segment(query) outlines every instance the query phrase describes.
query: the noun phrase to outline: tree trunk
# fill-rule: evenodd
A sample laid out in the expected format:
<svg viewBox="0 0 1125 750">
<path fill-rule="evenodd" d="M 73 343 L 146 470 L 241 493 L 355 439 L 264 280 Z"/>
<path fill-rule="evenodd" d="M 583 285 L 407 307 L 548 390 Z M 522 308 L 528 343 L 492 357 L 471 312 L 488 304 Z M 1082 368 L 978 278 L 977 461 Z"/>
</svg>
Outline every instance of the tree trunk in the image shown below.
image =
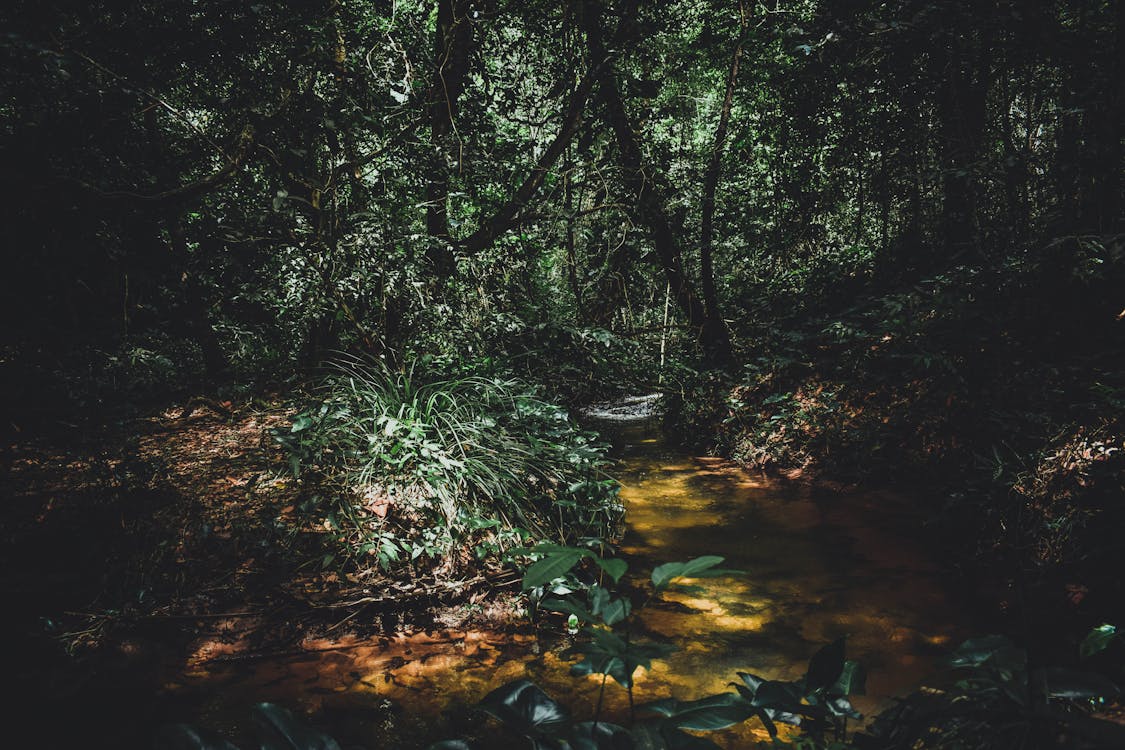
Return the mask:
<svg viewBox="0 0 1125 750">
<path fill-rule="evenodd" d="M 986 123 L 986 104 L 991 75 L 991 24 L 989 19 L 970 16 L 964 26 L 966 30 L 958 40 L 951 40 L 945 56 L 938 93 L 937 106 L 940 143 L 942 206 L 942 230 L 947 260 L 960 254 L 976 244 L 976 217 L 977 183 L 975 175 Z M 970 26 L 984 24 L 976 37 Z"/>
<path fill-rule="evenodd" d="M 647 230 L 656 253 L 657 261 L 671 287 L 673 298 L 687 319 L 689 325 L 697 334 L 706 366 L 721 369 L 731 366 L 732 354 L 728 333 L 721 319 L 709 316 L 704 305 L 683 268 L 683 255 L 680 239 L 683 234 L 682 224 L 672 219 L 666 207 L 672 189 L 666 178 L 651 166 L 644 163 L 635 128 L 625 106 L 616 74 L 612 63 L 600 67 L 599 94 L 605 107 L 605 116 L 617 142 L 625 187 L 635 197 L 630 209 L 636 222 Z M 599 8 L 588 6 L 582 18 L 593 59 L 606 59 Z"/>
<path fill-rule="evenodd" d="M 181 217 L 175 213 L 169 213 L 164 221 L 168 233 L 174 268 L 182 269 L 180 274 L 184 305 L 186 330 L 200 347 L 206 378 L 211 381 L 219 380 L 229 367 L 229 362 L 208 315 L 208 304 L 203 287 L 189 269 L 189 253 Z"/>
<path fill-rule="evenodd" d="M 574 202 L 571 170 L 573 166 L 569 146 L 565 152 L 563 181 L 564 191 L 564 210 L 566 215 L 565 232 L 565 246 L 568 284 L 574 299 L 576 322 L 582 322 L 585 318 L 583 295 L 578 278 L 578 265 L 574 224 Z"/>
<path fill-rule="evenodd" d="M 722 328 L 722 338 L 726 339 L 727 334 L 719 310 L 713 262 L 715 197 L 722 170 L 722 161 L 725 150 L 730 117 L 743 49 L 743 41 L 747 28 L 747 16 L 744 2 L 740 2 L 740 26 L 739 37 L 731 58 L 723 101 L 707 168 L 705 172 L 701 208 L 700 253 L 701 273 L 701 285 L 707 326 Z M 726 352 L 724 356 L 729 357 L 729 339 L 725 343 Z"/>
<path fill-rule="evenodd" d="M 540 156 L 531 172 L 505 204 L 499 208 L 493 216 L 483 222 L 477 230 L 458 245 L 467 252 L 478 252 L 489 246 L 518 220 L 522 211 L 538 191 L 548 174 L 580 128 L 588 99 L 602 58 L 596 58 L 591 69 L 579 83 L 572 94 L 558 134 Z"/>
<path fill-rule="evenodd" d="M 448 204 L 450 163 L 461 158 L 459 150 L 454 148 L 453 138 L 459 98 L 464 89 L 469 67 L 469 57 L 473 42 L 472 27 L 468 17 L 470 3 L 465 0 L 437 0 L 437 16 L 435 28 L 434 63 L 429 94 L 429 113 L 432 151 L 426 190 L 426 222 L 430 243 L 427 255 L 436 276 L 441 279 L 451 277 L 456 267 L 449 227 Z"/>
</svg>

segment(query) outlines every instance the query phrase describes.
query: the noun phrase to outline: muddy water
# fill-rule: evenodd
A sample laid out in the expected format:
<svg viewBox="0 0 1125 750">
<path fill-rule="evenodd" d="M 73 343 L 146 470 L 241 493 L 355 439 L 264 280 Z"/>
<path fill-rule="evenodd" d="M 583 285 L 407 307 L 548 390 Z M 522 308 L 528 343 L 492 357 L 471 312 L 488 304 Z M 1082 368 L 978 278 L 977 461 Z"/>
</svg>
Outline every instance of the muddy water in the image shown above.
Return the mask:
<svg viewBox="0 0 1125 750">
<path fill-rule="evenodd" d="M 727 566 L 745 571 L 744 577 L 700 581 L 703 593 L 669 593 L 643 610 L 639 629 L 675 644 L 680 650 L 637 679 L 638 701 L 671 695 L 685 700 L 723 691 L 739 670 L 774 678 L 799 677 L 809 656 L 823 643 L 847 635 L 849 655 L 869 667 L 868 694 L 855 702 L 869 714 L 932 673 L 935 660 L 968 631 L 969 618 L 927 554 L 916 517 L 902 501 L 886 496 L 833 492 L 761 479 L 720 460 L 694 457 L 668 446 L 650 421 L 618 421 L 610 427 L 621 463 L 619 473 L 629 526 L 622 548 L 634 575 L 646 576 L 654 564 L 707 554 L 724 555 Z M 475 632 L 452 632 L 365 643 L 252 664 L 203 663 L 164 687 L 170 692 L 195 697 L 198 724 L 233 727 L 253 701 L 271 700 L 314 713 L 315 722 L 330 727 L 343 740 L 370 748 L 424 746 L 426 741 L 481 730 L 469 707 L 496 685 L 527 676 L 570 705 L 577 716 L 590 716 L 598 695 L 597 678 L 572 678 L 556 651 L 567 640 L 564 633 L 517 636 Z M 727 748 L 745 747 L 764 734 L 753 724 L 709 736 Z M 627 720 L 626 695 L 611 684 L 604 704 L 612 718 Z"/>
</svg>

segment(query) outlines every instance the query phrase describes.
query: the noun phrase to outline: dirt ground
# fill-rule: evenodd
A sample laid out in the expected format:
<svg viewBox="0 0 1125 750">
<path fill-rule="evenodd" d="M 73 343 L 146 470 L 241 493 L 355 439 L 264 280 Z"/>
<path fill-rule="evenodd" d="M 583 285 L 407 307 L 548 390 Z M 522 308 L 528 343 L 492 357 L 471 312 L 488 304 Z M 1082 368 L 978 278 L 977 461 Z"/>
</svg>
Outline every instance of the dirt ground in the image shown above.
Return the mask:
<svg viewBox="0 0 1125 750">
<path fill-rule="evenodd" d="M 321 561 L 334 552 L 333 541 L 301 507 L 311 489 L 292 477 L 286 458 L 269 431 L 286 426 L 291 411 L 280 396 L 237 403 L 196 399 L 106 420 L 97 426 L 60 426 L 48 435 L 18 440 L 5 447 L 0 490 L 7 506 L 1 520 L 0 590 L 15 618 L 7 624 L 21 634 L 54 640 L 71 652 L 154 640 L 202 659 L 222 653 L 293 649 L 308 640 L 464 625 L 467 618 L 505 619 L 500 609 L 472 605 L 510 589 L 515 576 L 471 571 L 450 579 L 388 577 L 376 569 L 325 567 Z"/>
</svg>

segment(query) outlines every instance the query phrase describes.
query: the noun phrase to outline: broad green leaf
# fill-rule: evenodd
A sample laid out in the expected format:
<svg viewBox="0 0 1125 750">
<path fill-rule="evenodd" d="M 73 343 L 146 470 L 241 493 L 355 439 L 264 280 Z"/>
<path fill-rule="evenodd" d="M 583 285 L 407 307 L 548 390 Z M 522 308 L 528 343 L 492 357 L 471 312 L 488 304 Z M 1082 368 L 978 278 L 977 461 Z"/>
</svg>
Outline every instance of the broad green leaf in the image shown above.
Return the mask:
<svg viewBox="0 0 1125 750">
<path fill-rule="evenodd" d="M 161 727 L 156 734 L 154 746 L 160 750 L 239 750 L 236 747 L 216 733 L 185 724 L 178 724 Z"/>
<path fill-rule="evenodd" d="M 631 611 L 631 602 L 626 598 L 621 597 L 612 600 L 602 606 L 600 614 L 604 623 L 609 626 L 615 625 L 627 619 Z"/>
<path fill-rule="evenodd" d="M 955 668 L 987 666 L 1012 672 L 1026 670 L 1026 653 L 1006 637 L 999 635 L 990 635 L 974 639 L 970 639 L 961 644 L 947 661 L 948 666 Z"/>
<path fill-rule="evenodd" d="M 780 722 L 799 727 L 803 722 L 799 712 L 823 712 L 818 709 L 801 704 L 801 690 L 793 683 L 766 680 L 748 673 L 738 673 L 744 684 L 732 683 L 741 697 L 757 709 L 756 713 L 773 737 L 777 733 L 773 722 Z"/>
<path fill-rule="evenodd" d="M 571 666 L 570 673 L 576 676 L 586 676 L 592 674 L 598 674 L 607 675 L 626 688 L 631 687 L 633 670 L 626 670 L 626 665 L 623 658 L 591 649 L 580 661 Z"/>
<path fill-rule="evenodd" d="M 673 698 L 665 699 L 639 706 L 637 710 L 648 711 L 665 716 L 673 726 L 688 730 L 711 731 L 725 728 L 742 722 L 754 715 L 754 707 L 736 693 L 723 693 L 693 701 L 679 701 Z"/>
<path fill-rule="evenodd" d="M 651 577 L 652 585 L 658 590 L 663 589 L 676 578 L 697 576 L 701 573 L 722 563 L 725 558 L 717 556 L 701 556 L 686 562 L 673 562 L 660 565 L 654 569 Z"/>
<path fill-rule="evenodd" d="M 616 558 L 608 558 L 594 557 L 595 563 L 611 577 L 616 584 L 627 570 L 628 566 L 626 561 Z"/>
<path fill-rule="evenodd" d="M 789 712 L 798 713 L 802 708 L 800 691 L 793 683 L 778 681 L 766 681 L 760 685 L 754 693 L 752 702 L 755 706 Z"/>
<path fill-rule="evenodd" d="M 862 714 L 857 711 L 846 697 L 842 696 L 832 696 L 823 704 L 833 716 L 840 717 L 846 716 L 846 717 L 858 720 L 862 720 Z"/>
<path fill-rule="evenodd" d="M 828 689 L 827 694 L 833 696 L 864 695 L 867 674 L 865 668 L 857 662 L 849 660 L 845 662 L 841 675 L 832 686 Z"/>
<path fill-rule="evenodd" d="M 480 703 L 482 709 L 499 720 L 507 726 L 525 735 L 534 736 L 557 733 L 569 723 L 569 715 L 566 709 L 547 695 L 543 690 L 529 680 L 521 679 L 502 686 L 489 693 Z"/>
<path fill-rule="evenodd" d="M 600 614 L 605 605 L 612 599 L 612 594 L 609 589 L 596 584 L 594 584 L 587 589 L 587 591 L 591 607 L 591 611 L 595 614 Z"/>
<path fill-rule="evenodd" d="M 634 750 L 722 750 L 719 746 L 707 739 L 691 735 L 674 727 L 666 725 L 663 721 L 655 722 L 638 722 L 629 731 Z"/>
<path fill-rule="evenodd" d="M 1118 633 L 1116 626 L 1109 624 L 1103 624 L 1094 628 L 1089 632 L 1081 643 L 1079 651 L 1081 658 L 1087 658 L 1106 649 Z"/>
<path fill-rule="evenodd" d="M 612 626 L 626 619 L 631 611 L 632 603 L 626 597 L 616 597 L 607 589 L 597 584 L 589 588 L 588 592 L 591 605 L 591 612 L 602 620 L 604 624 Z"/>
<path fill-rule="evenodd" d="M 753 695 L 761 685 L 767 681 L 766 679 L 750 673 L 738 672 L 737 675 L 742 681 L 745 686 L 751 691 L 751 695 Z"/>
<path fill-rule="evenodd" d="M 662 658 L 676 649 L 672 645 L 649 642 L 627 642 L 615 633 L 599 628 L 587 628 L 583 630 L 593 638 L 592 642 L 575 646 L 562 652 L 564 658 L 578 653 L 583 655 L 582 660 L 570 668 L 574 675 L 607 674 L 622 686 L 628 688 L 632 686 L 632 677 L 638 667 L 651 668 L 651 659 Z"/>
<path fill-rule="evenodd" d="M 260 703 L 252 709 L 251 718 L 262 750 L 340 750 L 338 743 L 331 737 L 295 718 L 289 710 L 271 703 Z"/>
<path fill-rule="evenodd" d="M 524 573 L 522 584 L 522 589 L 526 591 L 536 587 L 544 585 L 566 574 L 584 557 L 590 553 L 572 548 L 564 548 L 563 550 L 549 553 L 546 557 L 533 563 Z"/>
<path fill-rule="evenodd" d="M 810 660 L 806 676 L 806 690 L 810 692 L 830 688 L 840 677 L 844 668 L 846 639 L 842 637 L 821 648 Z"/>
<path fill-rule="evenodd" d="M 583 722 L 575 724 L 568 739 L 573 750 L 624 750 L 633 746 L 628 731 L 619 725 L 604 722 Z"/>
</svg>

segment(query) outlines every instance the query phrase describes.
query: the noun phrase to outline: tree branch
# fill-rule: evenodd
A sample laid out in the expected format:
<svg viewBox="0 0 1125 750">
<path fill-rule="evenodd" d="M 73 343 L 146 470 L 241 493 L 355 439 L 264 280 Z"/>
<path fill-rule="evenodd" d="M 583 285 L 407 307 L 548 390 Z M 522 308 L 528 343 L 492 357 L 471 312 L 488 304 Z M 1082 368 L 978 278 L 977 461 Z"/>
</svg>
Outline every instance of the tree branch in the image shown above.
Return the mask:
<svg viewBox="0 0 1125 750">
<path fill-rule="evenodd" d="M 597 72 L 601 63 L 597 63 L 588 71 L 573 93 L 558 133 L 550 145 L 540 157 L 532 171 L 508 201 L 501 207 L 471 235 L 458 243 L 459 249 L 472 253 L 479 252 L 487 247 L 514 225 L 522 210 L 536 194 L 550 171 L 581 126 L 586 105 L 593 87 Z"/>
</svg>

